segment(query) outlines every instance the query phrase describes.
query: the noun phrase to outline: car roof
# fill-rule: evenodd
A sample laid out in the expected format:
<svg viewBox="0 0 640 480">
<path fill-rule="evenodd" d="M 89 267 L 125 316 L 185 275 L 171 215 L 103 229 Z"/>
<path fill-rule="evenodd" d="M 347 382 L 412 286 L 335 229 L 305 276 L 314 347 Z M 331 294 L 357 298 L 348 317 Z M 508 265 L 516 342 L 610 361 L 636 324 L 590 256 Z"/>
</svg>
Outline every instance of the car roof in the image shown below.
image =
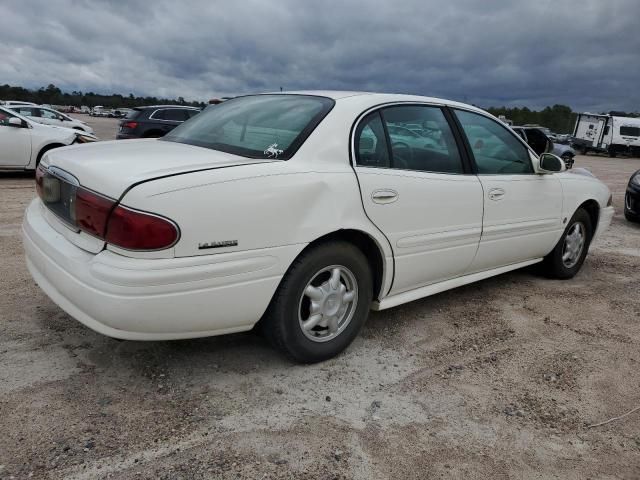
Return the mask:
<svg viewBox="0 0 640 480">
<path fill-rule="evenodd" d="M 201 108 L 197 107 L 190 106 L 176 105 L 148 105 L 150 106 L 145 106 L 133 107 L 133 109 L 140 110 L 146 109 L 150 109 L 155 108 L 153 109 L 164 108 L 172 108 L 193 109 L 198 110 Z"/>
<path fill-rule="evenodd" d="M 470 110 L 481 112 L 487 114 L 484 110 L 475 106 L 451 100 L 434 97 L 404 94 L 371 92 L 319 90 L 304 90 L 300 91 L 271 92 L 267 94 L 302 95 L 308 95 L 326 97 L 338 101 L 358 97 L 363 100 L 365 96 L 367 101 L 372 106 L 386 103 L 403 102 L 410 102 L 431 103 L 456 107 L 461 107 Z"/>
</svg>

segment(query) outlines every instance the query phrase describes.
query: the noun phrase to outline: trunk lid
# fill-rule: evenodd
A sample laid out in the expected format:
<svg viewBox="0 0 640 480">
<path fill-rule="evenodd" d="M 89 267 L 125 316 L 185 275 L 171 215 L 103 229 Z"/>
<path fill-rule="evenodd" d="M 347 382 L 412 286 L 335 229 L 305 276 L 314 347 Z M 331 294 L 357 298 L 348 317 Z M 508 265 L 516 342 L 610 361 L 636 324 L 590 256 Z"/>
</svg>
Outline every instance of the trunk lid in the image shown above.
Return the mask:
<svg viewBox="0 0 640 480">
<path fill-rule="evenodd" d="M 267 160 L 251 159 L 209 149 L 178 143 L 153 139 L 142 139 L 99 142 L 88 145 L 79 145 L 48 152 L 44 166 L 54 166 L 74 176 L 82 186 L 114 199 L 119 199 L 130 186 L 156 178 L 210 169 L 259 163 L 273 161 Z"/>
<path fill-rule="evenodd" d="M 77 226 L 76 212 L 81 201 L 77 193 L 88 190 L 106 198 L 104 210 L 108 221 L 111 209 L 132 185 L 158 178 L 211 169 L 268 162 L 273 160 L 249 159 L 226 153 L 189 145 L 153 139 L 102 142 L 85 145 L 78 145 L 49 151 L 36 172 L 36 182 L 40 197 L 46 209 L 45 216 L 52 227 L 77 246 L 92 253 L 99 253 L 106 244 L 102 237 L 89 234 Z"/>
</svg>

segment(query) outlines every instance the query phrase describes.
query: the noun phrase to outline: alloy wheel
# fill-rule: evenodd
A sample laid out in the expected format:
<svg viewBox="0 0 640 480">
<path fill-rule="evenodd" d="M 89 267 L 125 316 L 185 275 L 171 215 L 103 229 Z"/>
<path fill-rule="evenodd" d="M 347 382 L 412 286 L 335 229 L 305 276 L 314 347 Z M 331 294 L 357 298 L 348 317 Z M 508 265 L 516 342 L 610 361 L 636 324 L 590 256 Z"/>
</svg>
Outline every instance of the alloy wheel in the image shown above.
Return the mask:
<svg viewBox="0 0 640 480">
<path fill-rule="evenodd" d="M 584 225 L 580 222 L 575 222 L 570 228 L 566 235 L 563 247 L 562 260 L 565 267 L 570 269 L 578 263 L 585 245 L 586 235 Z"/>
<path fill-rule="evenodd" d="M 342 333 L 349 324 L 354 315 L 358 301 L 358 286 L 354 274 L 344 266 L 334 265 L 323 268 L 313 275 L 304 289 L 299 302 L 298 311 L 299 325 L 304 335 L 309 339 L 315 342 L 325 342 L 333 339 Z"/>
</svg>

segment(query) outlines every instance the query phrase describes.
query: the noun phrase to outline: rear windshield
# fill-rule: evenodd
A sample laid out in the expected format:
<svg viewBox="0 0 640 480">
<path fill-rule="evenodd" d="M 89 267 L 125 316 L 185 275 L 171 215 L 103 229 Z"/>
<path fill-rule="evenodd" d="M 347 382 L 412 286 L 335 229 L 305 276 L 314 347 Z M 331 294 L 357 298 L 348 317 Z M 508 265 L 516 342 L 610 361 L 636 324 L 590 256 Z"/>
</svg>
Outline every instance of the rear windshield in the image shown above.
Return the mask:
<svg viewBox="0 0 640 480">
<path fill-rule="evenodd" d="M 334 101 L 325 97 L 298 95 L 281 95 L 275 94 L 238 97 L 206 109 L 189 121 L 178 127 L 162 138 L 162 140 L 189 144 L 226 152 L 251 158 L 266 158 L 289 159 L 334 105 Z"/>
<path fill-rule="evenodd" d="M 621 126 L 620 129 L 620 135 L 629 136 L 636 136 L 636 137 L 640 136 L 640 127 Z"/>
<path fill-rule="evenodd" d="M 133 119 L 137 117 L 141 112 L 141 110 L 134 109 L 129 111 L 128 111 L 125 118 L 128 119 Z"/>
</svg>

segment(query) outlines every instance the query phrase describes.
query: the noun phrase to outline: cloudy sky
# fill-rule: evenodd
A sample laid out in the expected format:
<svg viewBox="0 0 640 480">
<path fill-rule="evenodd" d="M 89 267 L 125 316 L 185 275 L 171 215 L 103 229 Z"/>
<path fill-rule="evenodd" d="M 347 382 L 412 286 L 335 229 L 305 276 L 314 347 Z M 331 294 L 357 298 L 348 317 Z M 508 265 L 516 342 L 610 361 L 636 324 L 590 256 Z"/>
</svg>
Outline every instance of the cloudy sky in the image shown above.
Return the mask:
<svg viewBox="0 0 640 480">
<path fill-rule="evenodd" d="M 202 0 L 0 0 L 0 82 L 37 88 L 52 83 L 66 90 L 144 94 L 202 100 L 218 96 L 283 89 L 349 89 L 421 94 L 459 100 L 484 106 L 515 105 L 537 108 L 556 103 L 568 104 L 575 109 L 606 110 L 640 110 L 640 0 L 242 0 L 224 1 Z"/>
</svg>

